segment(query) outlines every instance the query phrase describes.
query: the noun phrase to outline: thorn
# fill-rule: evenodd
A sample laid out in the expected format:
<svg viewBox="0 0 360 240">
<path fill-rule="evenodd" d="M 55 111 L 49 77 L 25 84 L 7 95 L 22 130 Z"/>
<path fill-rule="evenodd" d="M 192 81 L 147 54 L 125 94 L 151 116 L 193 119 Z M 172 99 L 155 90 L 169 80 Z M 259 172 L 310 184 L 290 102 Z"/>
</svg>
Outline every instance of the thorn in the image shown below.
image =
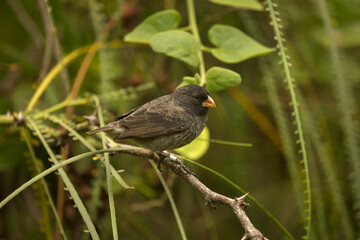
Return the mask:
<svg viewBox="0 0 360 240">
<path fill-rule="evenodd" d="M 99 125 L 98 114 L 98 108 L 97 106 L 95 110 L 91 115 L 83 116 L 87 121 L 88 121 L 90 125 Z"/>
<path fill-rule="evenodd" d="M 244 201 L 244 199 L 249 195 L 249 191 L 248 193 L 246 193 L 242 196 L 238 198 L 235 198 L 235 200 L 240 201 Z"/>
<path fill-rule="evenodd" d="M 239 202 L 241 208 L 245 210 L 246 209 L 251 206 L 250 205 L 250 204 L 244 202 L 244 200 L 248 195 L 250 193 L 247 193 L 242 196 L 237 198 L 235 198 L 235 201 Z"/>
<path fill-rule="evenodd" d="M 18 113 L 14 112 L 12 115 L 14 119 L 14 125 L 17 126 L 21 125 L 25 123 L 25 119 L 21 111 Z"/>
</svg>

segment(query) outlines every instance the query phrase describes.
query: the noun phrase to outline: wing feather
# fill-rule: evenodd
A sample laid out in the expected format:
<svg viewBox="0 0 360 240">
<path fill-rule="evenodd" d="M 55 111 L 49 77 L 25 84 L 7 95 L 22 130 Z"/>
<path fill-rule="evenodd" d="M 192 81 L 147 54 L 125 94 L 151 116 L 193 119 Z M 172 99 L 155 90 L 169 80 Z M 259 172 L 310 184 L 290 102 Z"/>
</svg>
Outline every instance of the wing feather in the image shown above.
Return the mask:
<svg viewBox="0 0 360 240">
<path fill-rule="evenodd" d="M 115 119 L 120 119 L 114 123 L 118 126 L 126 129 L 120 134 L 116 137 L 116 140 L 121 139 L 134 137 L 141 138 L 148 138 L 155 137 L 166 134 L 169 134 L 184 130 L 190 127 L 192 120 L 189 121 L 190 116 L 183 108 L 175 106 L 167 101 L 163 101 L 165 103 L 159 106 L 158 104 L 154 105 L 150 102 L 121 116 Z"/>
<path fill-rule="evenodd" d="M 140 108 L 138 107 L 139 108 L 135 108 L 126 113 L 123 114 L 119 116 L 114 118 L 115 121 L 120 120 L 128 116 L 134 112 L 138 109 Z"/>
</svg>

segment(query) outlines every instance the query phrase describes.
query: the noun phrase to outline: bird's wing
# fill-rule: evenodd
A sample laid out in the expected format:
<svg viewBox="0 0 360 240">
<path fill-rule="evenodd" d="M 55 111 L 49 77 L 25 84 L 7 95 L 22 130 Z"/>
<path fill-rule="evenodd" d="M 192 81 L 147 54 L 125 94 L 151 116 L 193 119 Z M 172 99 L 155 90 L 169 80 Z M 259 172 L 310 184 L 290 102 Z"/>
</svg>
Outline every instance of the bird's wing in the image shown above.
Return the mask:
<svg viewBox="0 0 360 240">
<path fill-rule="evenodd" d="M 162 135 L 169 134 L 183 130 L 189 128 L 192 122 L 191 117 L 183 108 L 177 106 L 171 105 L 171 107 L 167 104 L 159 105 L 153 105 L 149 104 L 143 106 L 117 121 L 117 125 L 122 127 L 126 131 L 124 131 L 117 136 L 116 139 L 122 139 L 131 137 L 146 138 L 156 137 Z"/>
<path fill-rule="evenodd" d="M 128 116 L 134 112 L 138 109 L 140 108 L 138 107 L 136 108 L 135 108 L 126 113 L 123 114 L 119 116 L 114 118 L 115 121 L 120 120 Z"/>
</svg>

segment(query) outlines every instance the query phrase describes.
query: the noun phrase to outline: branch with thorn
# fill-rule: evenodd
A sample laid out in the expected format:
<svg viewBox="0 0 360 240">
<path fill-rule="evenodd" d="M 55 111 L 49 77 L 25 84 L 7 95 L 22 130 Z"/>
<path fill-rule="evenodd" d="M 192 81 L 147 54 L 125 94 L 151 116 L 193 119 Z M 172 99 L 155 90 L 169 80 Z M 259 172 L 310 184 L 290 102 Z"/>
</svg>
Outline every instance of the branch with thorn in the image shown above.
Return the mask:
<svg viewBox="0 0 360 240">
<path fill-rule="evenodd" d="M 237 217 L 245 231 L 244 235 L 241 240 L 251 239 L 252 240 L 267 240 L 259 230 L 255 228 L 246 214 L 245 211 L 250 205 L 244 201 L 248 193 L 240 197 L 234 198 L 230 198 L 228 197 L 213 191 L 204 184 L 184 165 L 182 161 L 175 156 L 168 153 L 155 153 L 150 150 L 139 148 L 135 150 L 128 150 L 123 152 L 125 153 L 153 160 L 159 164 L 160 163 L 167 168 L 187 182 L 191 186 L 202 194 L 205 199 L 206 203 L 213 208 L 217 208 L 217 204 L 221 204 L 231 208 Z M 116 143 L 109 138 L 107 138 L 107 144 L 109 148 L 118 148 L 129 147 L 129 145 L 118 143 Z"/>
</svg>

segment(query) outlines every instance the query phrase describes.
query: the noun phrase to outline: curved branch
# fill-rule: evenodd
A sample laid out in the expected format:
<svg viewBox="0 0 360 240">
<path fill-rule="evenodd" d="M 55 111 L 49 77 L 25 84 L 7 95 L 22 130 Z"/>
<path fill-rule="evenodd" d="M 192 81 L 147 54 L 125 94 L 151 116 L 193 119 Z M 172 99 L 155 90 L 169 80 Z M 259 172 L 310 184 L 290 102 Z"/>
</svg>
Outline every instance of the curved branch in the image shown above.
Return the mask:
<svg viewBox="0 0 360 240">
<path fill-rule="evenodd" d="M 162 163 L 165 167 L 169 169 L 174 173 L 179 176 L 184 180 L 191 186 L 198 191 L 204 196 L 206 203 L 210 205 L 211 207 L 216 208 L 216 204 L 222 204 L 232 209 L 235 214 L 240 222 L 245 231 L 245 233 L 242 240 L 248 239 L 257 240 L 267 240 L 259 230 L 255 228 L 246 214 L 245 209 L 250 205 L 243 201 L 248 194 L 235 198 L 230 198 L 228 197 L 213 191 L 200 181 L 194 174 L 190 172 L 184 164 L 179 159 L 172 155 L 166 156 L 160 156 L 158 154 L 146 149 L 139 148 L 134 150 L 126 150 L 122 152 L 125 153 L 146 158 L 152 159 L 158 163 Z M 129 145 L 122 144 L 116 143 L 111 140 L 107 137 L 107 143 L 110 147 L 114 148 L 114 147 L 118 148 L 129 147 Z"/>
</svg>

